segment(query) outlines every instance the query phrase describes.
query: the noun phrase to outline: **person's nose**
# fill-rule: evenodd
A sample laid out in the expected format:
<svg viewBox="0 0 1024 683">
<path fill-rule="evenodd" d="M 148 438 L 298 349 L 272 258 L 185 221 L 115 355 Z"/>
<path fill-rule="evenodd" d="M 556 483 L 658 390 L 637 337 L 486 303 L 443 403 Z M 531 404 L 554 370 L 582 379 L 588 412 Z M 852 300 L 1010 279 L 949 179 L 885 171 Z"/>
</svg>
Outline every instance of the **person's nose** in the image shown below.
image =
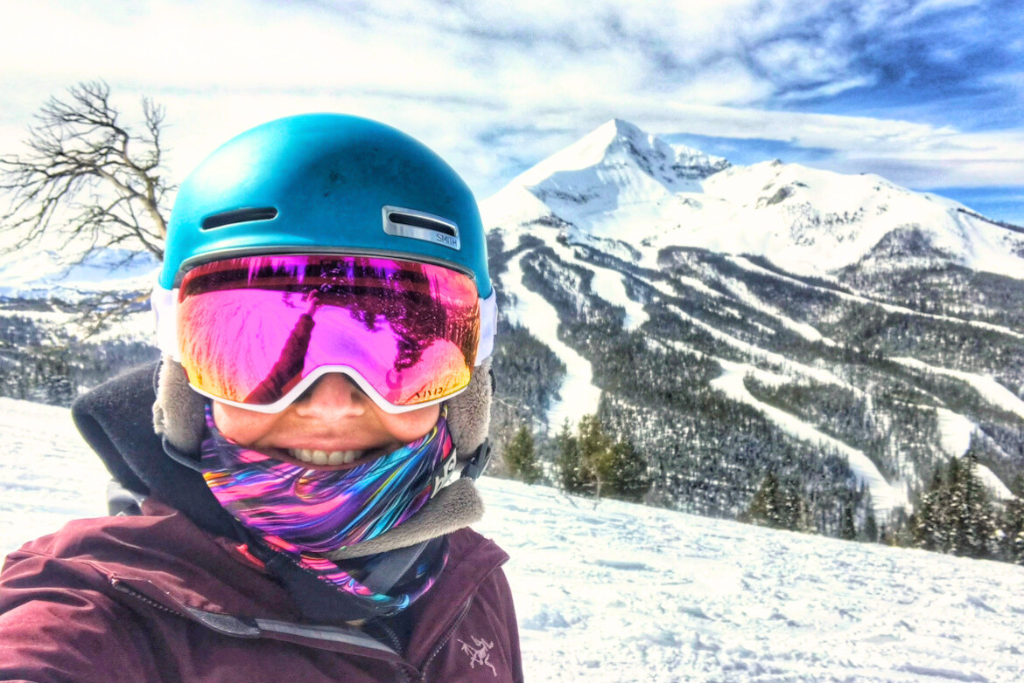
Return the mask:
<svg viewBox="0 0 1024 683">
<path fill-rule="evenodd" d="M 296 411 L 301 417 L 331 421 L 348 417 L 358 417 L 366 412 L 368 398 L 351 379 L 341 373 L 330 373 L 320 378 L 294 405 Z"/>
</svg>

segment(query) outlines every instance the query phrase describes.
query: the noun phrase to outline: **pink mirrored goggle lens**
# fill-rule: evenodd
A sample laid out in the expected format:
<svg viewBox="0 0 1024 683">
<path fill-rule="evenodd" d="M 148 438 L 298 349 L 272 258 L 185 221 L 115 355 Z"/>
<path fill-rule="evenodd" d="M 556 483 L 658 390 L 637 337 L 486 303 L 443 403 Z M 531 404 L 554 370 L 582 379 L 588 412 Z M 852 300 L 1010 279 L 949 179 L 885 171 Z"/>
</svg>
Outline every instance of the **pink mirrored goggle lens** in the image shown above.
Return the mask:
<svg viewBox="0 0 1024 683">
<path fill-rule="evenodd" d="M 475 284 L 467 275 L 432 264 L 382 258 L 315 254 L 303 255 L 252 256 L 222 260 L 198 266 L 185 275 L 179 290 L 177 328 L 182 364 L 193 387 L 209 397 L 266 412 L 281 411 L 324 371 L 340 371 L 350 375 L 380 406 L 394 413 L 433 403 L 460 392 L 468 384 L 480 334 L 479 300 Z"/>
</svg>

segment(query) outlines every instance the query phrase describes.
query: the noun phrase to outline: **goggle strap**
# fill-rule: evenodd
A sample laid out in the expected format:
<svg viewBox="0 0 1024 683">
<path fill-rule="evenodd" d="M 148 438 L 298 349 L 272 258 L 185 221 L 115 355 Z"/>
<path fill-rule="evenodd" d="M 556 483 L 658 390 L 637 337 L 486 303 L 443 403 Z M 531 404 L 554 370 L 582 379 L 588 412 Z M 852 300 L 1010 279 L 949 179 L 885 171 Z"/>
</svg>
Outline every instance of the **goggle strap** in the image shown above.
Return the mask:
<svg viewBox="0 0 1024 683">
<path fill-rule="evenodd" d="M 151 295 L 151 306 L 155 319 L 156 339 L 157 345 L 163 355 L 180 363 L 181 358 L 178 346 L 176 313 L 178 289 L 164 289 L 157 280 L 154 284 Z"/>
<path fill-rule="evenodd" d="M 488 297 L 479 299 L 480 321 L 480 332 L 475 363 L 476 367 L 481 365 L 485 359 L 492 355 L 497 328 L 497 311 L 496 290 L 492 289 L 491 293 Z"/>
<path fill-rule="evenodd" d="M 491 458 L 491 451 L 489 439 L 485 439 L 483 443 L 473 453 L 470 459 L 463 468 L 461 477 L 476 480 L 483 474 L 489 463 Z"/>
</svg>

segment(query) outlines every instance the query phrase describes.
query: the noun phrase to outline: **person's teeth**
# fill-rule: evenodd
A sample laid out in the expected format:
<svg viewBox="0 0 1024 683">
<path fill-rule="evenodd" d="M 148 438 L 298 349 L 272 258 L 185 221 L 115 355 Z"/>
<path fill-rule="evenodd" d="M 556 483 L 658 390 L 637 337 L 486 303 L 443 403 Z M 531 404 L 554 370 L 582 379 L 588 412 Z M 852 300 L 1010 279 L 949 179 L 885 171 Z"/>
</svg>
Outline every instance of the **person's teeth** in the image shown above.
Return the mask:
<svg viewBox="0 0 1024 683">
<path fill-rule="evenodd" d="M 290 449 L 289 452 L 293 457 L 303 462 L 319 465 L 336 465 L 352 463 L 360 457 L 361 451 L 335 451 L 331 452 L 319 450 L 307 449 Z"/>
</svg>

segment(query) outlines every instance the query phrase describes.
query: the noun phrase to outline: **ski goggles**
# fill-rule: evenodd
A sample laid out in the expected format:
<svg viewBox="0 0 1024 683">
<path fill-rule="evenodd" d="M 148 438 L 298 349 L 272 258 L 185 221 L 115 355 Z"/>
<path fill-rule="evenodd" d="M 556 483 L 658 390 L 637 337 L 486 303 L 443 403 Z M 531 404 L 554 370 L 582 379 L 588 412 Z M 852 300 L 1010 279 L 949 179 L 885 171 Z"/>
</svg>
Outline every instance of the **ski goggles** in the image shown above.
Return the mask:
<svg viewBox="0 0 1024 683">
<path fill-rule="evenodd" d="M 325 373 L 346 373 L 383 411 L 399 413 L 438 403 L 460 392 L 468 385 L 478 350 L 481 329 L 480 301 L 473 278 L 443 266 L 397 259 L 329 254 L 293 254 L 285 255 L 254 255 L 215 261 L 195 267 L 184 275 L 177 293 L 176 312 L 177 352 L 191 386 L 203 395 L 231 405 L 265 413 L 281 412 Z"/>
</svg>

